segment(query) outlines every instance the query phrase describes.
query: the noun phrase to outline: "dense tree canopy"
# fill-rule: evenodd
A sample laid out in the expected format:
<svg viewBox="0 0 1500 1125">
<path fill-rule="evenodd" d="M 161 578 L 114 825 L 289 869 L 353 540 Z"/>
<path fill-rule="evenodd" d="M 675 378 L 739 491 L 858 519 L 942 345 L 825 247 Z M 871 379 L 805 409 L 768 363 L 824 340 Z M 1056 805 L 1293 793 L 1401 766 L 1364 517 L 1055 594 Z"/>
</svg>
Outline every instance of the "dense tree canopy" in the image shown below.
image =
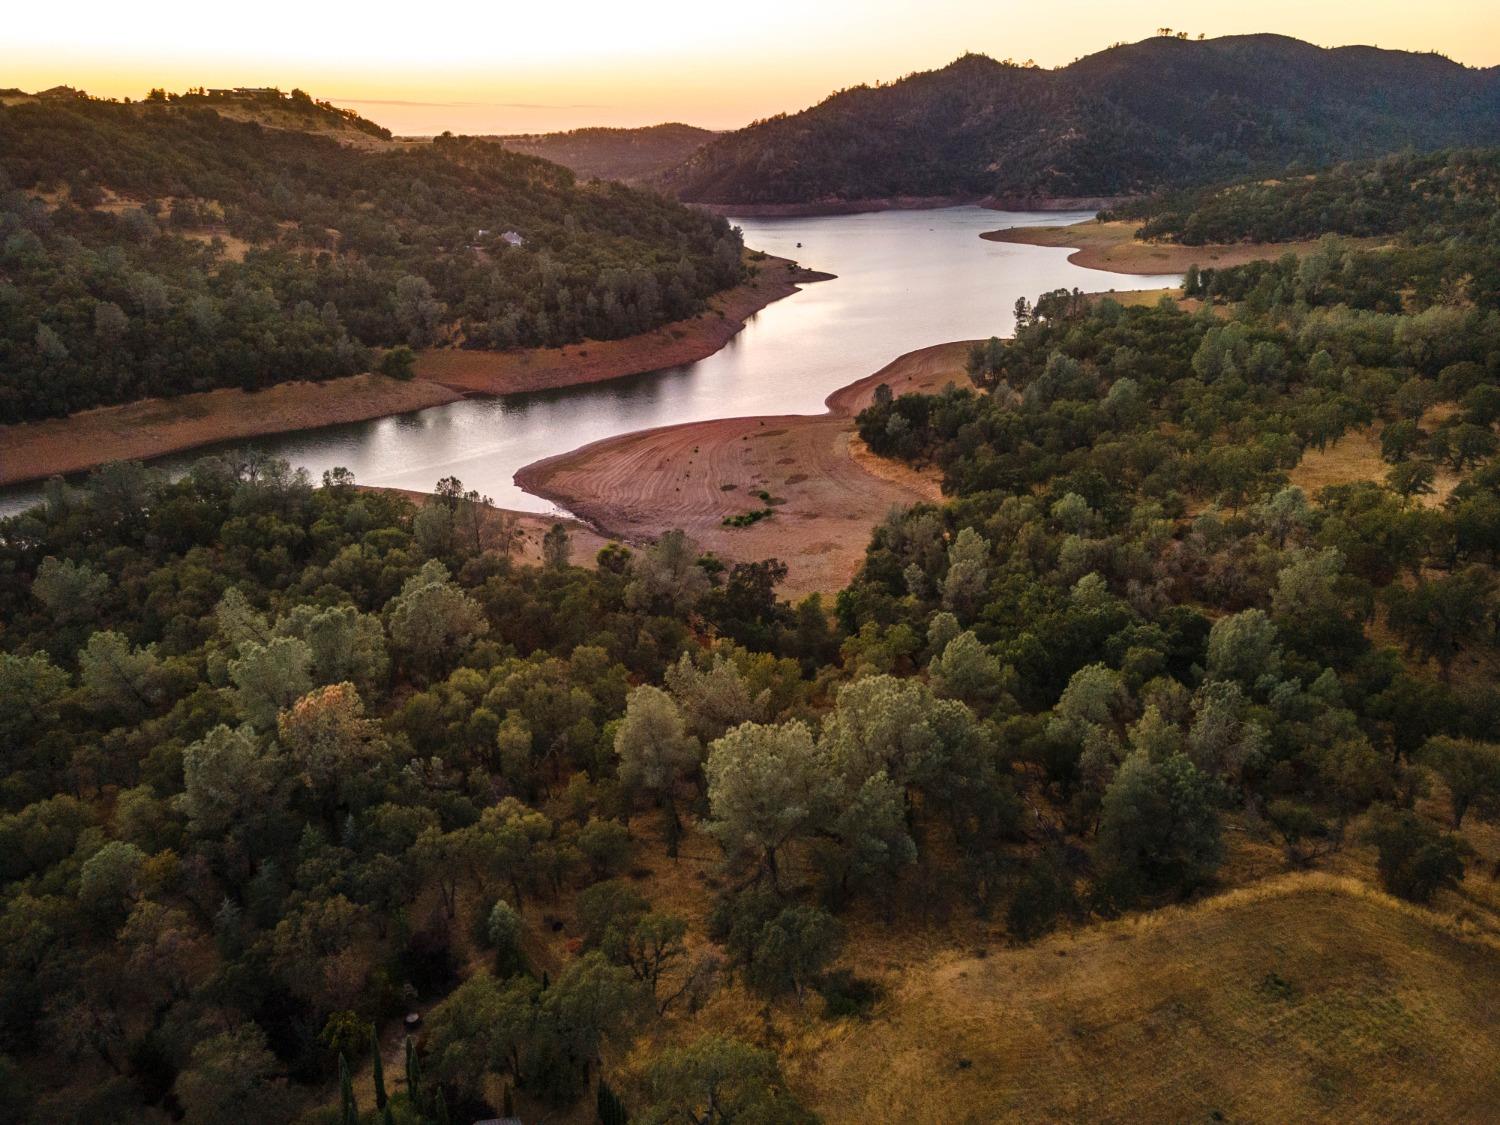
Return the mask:
<svg viewBox="0 0 1500 1125">
<path fill-rule="evenodd" d="M 578 184 L 568 170 L 482 140 L 444 135 L 427 144 L 358 140 L 232 117 L 222 101 L 197 96 L 129 105 L 79 97 L 50 96 L 0 107 L 0 369 L 0 423 L 60 414 L 96 405 L 233 385 L 252 389 L 290 379 L 323 379 L 370 369 L 373 348 L 434 345 L 506 348 L 624 337 L 700 311 L 707 296 L 741 279 L 740 239 L 724 222 L 615 183 Z"/>
</svg>

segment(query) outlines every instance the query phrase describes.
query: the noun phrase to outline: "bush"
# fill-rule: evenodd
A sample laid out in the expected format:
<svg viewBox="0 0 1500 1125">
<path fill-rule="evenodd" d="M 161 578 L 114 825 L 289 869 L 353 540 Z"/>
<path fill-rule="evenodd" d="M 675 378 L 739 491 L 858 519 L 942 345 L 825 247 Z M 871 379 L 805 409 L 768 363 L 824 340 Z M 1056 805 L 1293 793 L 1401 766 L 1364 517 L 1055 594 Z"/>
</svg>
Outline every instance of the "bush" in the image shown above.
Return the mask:
<svg viewBox="0 0 1500 1125">
<path fill-rule="evenodd" d="M 1410 810 L 1376 809 L 1366 839 L 1378 848 L 1377 868 L 1383 885 L 1387 891 L 1409 901 L 1426 904 L 1439 889 L 1456 888 L 1465 875 L 1464 858 L 1473 853 L 1467 842 L 1455 834 L 1443 832 L 1426 819 Z"/>
<path fill-rule="evenodd" d="M 379 361 L 378 370 L 380 374 L 402 381 L 409 381 L 415 376 L 415 355 L 411 349 L 405 345 L 398 345 L 385 352 Z"/>
</svg>

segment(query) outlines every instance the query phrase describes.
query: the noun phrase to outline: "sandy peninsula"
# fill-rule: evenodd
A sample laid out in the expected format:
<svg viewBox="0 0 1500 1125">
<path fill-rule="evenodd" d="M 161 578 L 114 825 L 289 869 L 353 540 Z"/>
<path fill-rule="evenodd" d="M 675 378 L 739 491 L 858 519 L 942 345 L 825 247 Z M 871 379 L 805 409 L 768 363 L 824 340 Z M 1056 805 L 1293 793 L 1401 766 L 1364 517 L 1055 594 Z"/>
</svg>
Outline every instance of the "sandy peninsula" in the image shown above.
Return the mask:
<svg viewBox="0 0 1500 1125">
<path fill-rule="evenodd" d="M 1119 273 L 1152 274 L 1184 272 L 1191 265 L 1219 267 L 1238 265 L 1255 260 L 1280 258 L 1284 253 L 1306 254 L 1317 245 L 1316 241 L 1269 243 L 1210 244 L 1191 246 L 1161 242 L 1146 242 L 1135 238 L 1136 223 L 1127 221 L 1091 221 L 1071 225 L 1019 227 L 986 232 L 980 236 L 989 241 L 1039 246 L 1073 248 L 1067 260 L 1082 267 Z"/>
<path fill-rule="evenodd" d="M 893 507 L 942 499 L 937 476 L 871 455 L 859 440 L 852 420 L 884 382 L 896 393 L 936 390 L 949 383 L 968 384 L 963 364 L 970 344 L 962 342 L 929 347 L 904 355 L 874 374 L 839 390 L 827 398 L 828 414 L 740 418 L 690 423 L 618 436 L 525 467 L 515 478 L 525 490 L 552 500 L 614 538 L 641 543 L 679 526 L 707 549 L 732 560 L 782 559 L 790 569 L 782 594 L 795 599 L 812 592 L 832 593 L 846 586 L 863 559 L 871 527 Z M 743 528 L 724 527 L 723 519 L 767 506 L 757 492 L 769 493 L 774 516 Z"/>
<path fill-rule="evenodd" d="M 92 409 L 63 418 L 0 426 L 0 486 L 85 470 L 110 461 L 151 458 L 215 443 L 334 424 L 363 421 L 453 402 L 469 394 L 500 394 L 590 383 L 693 362 L 717 352 L 762 308 L 797 291 L 800 285 L 830 278 L 781 257 L 750 257 L 756 273 L 744 284 L 714 297 L 705 313 L 635 337 L 559 348 L 492 352 L 457 349 L 433 349 L 419 356 L 416 379 L 405 383 L 369 373 L 319 382 L 286 382 L 252 394 L 231 388 Z"/>
</svg>

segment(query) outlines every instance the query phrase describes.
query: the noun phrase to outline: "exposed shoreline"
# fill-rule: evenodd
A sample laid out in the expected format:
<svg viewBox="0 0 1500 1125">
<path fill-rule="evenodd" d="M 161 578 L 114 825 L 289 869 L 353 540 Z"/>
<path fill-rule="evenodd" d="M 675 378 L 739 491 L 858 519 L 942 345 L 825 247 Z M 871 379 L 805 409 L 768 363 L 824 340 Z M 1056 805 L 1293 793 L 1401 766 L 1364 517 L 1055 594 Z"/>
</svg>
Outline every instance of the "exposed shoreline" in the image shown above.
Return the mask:
<svg viewBox="0 0 1500 1125">
<path fill-rule="evenodd" d="M 755 313 L 809 283 L 831 278 L 783 258 L 768 256 L 753 263 L 759 270 L 747 283 L 713 297 L 706 312 L 635 337 L 556 348 L 503 352 L 432 350 L 418 357 L 417 378 L 405 382 L 370 373 L 315 382 L 284 382 L 254 393 L 228 388 L 90 409 L 66 417 L 0 426 L 0 486 L 27 483 L 86 470 L 115 460 L 146 460 L 213 444 L 402 414 L 454 402 L 470 394 L 501 394 L 587 384 L 694 362 L 721 350 Z"/>
<path fill-rule="evenodd" d="M 508 394 L 589 384 L 697 362 L 721 350 L 753 315 L 776 301 L 797 292 L 802 285 L 832 279 L 833 275 L 803 268 L 789 259 L 768 255 L 750 263 L 758 271 L 748 282 L 712 297 L 705 312 L 686 320 L 669 323 L 647 333 L 615 340 L 584 342 L 563 347 L 500 351 L 461 349 L 431 349 L 418 356 L 416 377 L 466 393 Z"/>
<path fill-rule="evenodd" d="M 252 393 L 230 387 L 165 399 L 157 398 L 87 410 L 66 417 L 0 426 L 0 485 L 19 484 L 82 471 L 116 460 L 143 460 L 217 443 L 341 423 L 355 422 L 452 403 L 464 396 L 454 389 L 424 380 L 399 381 L 371 373 L 315 382 L 288 382 Z"/>
<path fill-rule="evenodd" d="M 998 211 L 1049 211 L 1108 210 L 1133 197 L 1123 196 L 1080 196 L 1076 197 L 951 195 L 947 196 L 903 196 L 847 200 L 838 199 L 785 203 L 737 204 L 685 201 L 687 205 L 720 216 L 742 216 L 748 218 L 809 217 L 873 213 L 894 210 L 926 210 L 962 206 L 975 206 Z"/>
<path fill-rule="evenodd" d="M 969 341 L 919 348 L 827 396 L 825 414 L 758 416 L 684 423 L 612 437 L 527 465 L 514 478 L 524 490 L 560 505 L 606 536 L 638 544 L 680 527 L 705 548 L 735 562 L 777 557 L 790 567 L 782 593 L 795 598 L 812 592 L 831 593 L 846 586 L 862 561 L 870 529 L 893 507 L 942 500 L 937 476 L 873 457 L 858 439 L 853 420 L 883 382 L 896 393 L 937 390 L 948 382 L 967 383 L 964 367 Z M 723 518 L 765 506 L 757 491 L 769 492 L 774 516 L 743 528 L 724 527 Z"/>
<path fill-rule="evenodd" d="M 1190 245 L 1139 241 L 1135 237 L 1136 223 L 1118 220 L 1106 222 L 1091 221 L 1057 226 L 1012 227 L 981 233 L 980 238 L 994 242 L 1073 249 L 1067 260 L 1080 267 L 1117 273 L 1142 274 L 1182 273 L 1191 265 L 1218 267 L 1240 265 L 1254 260 L 1275 259 L 1287 253 L 1305 255 L 1318 245 L 1316 240 L 1275 243 L 1247 243 Z M 1359 240 L 1368 243 L 1379 240 Z"/>
</svg>

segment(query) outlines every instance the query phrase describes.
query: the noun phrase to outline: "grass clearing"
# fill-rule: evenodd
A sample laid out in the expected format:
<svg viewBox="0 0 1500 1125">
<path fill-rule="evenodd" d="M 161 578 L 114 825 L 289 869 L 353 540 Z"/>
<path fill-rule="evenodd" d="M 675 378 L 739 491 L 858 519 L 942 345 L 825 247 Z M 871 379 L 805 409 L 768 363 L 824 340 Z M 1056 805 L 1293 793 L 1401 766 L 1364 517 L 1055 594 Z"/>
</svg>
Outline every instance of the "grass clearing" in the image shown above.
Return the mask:
<svg viewBox="0 0 1500 1125">
<path fill-rule="evenodd" d="M 869 1023 L 848 1021 L 789 1044 L 789 1073 L 805 1098 L 830 1123 L 879 1120 L 944 1123 L 1006 1121 L 1298 1121 L 1481 1120 L 1479 1107 L 1500 1105 L 1500 944 L 1462 925 L 1392 899 L 1355 880 L 1322 874 L 1282 876 L 1206 901 L 1055 936 L 1029 948 L 992 950 L 984 958 L 948 953 L 901 977 Z"/>
</svg>

